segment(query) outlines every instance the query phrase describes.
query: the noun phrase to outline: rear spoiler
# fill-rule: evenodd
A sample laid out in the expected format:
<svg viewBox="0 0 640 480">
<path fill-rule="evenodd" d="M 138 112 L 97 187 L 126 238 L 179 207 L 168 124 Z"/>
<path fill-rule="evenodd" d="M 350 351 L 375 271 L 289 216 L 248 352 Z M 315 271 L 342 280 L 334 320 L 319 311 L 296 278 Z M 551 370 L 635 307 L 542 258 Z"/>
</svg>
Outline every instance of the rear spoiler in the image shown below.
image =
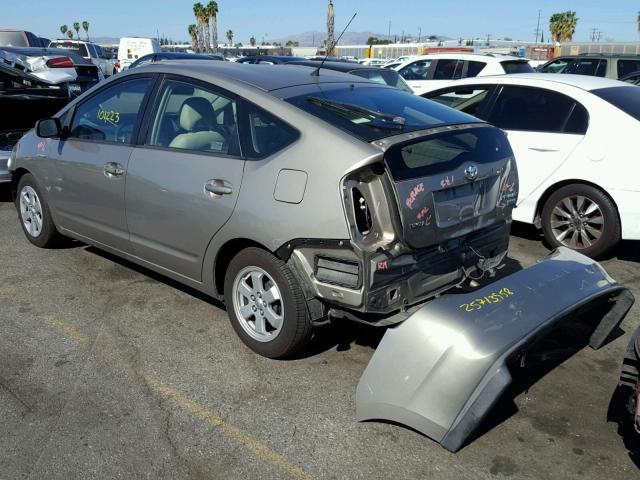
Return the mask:
<svg viewBox="0 0 640 480">
<path fill-rule="evenodd" d="M 358 384 L 356 395 L 357 420 L 387 420 L 406 425 L 430 437 L 452 452 L 461 448 L 511 382 L 508 361 L 523 353 L 565 319 L 575 317 L 580 318 L 585 309 L 596 306 L 603 308 L 603 315 L 590 338 L 590 346 L 595 349 L 600 348 L 618 326 L 634 303 L 634 297 L 628 290 L 615 282 L 598 263 L 570 249 L 561 247 L 533 266 L 515 273 L 472 293 L 447 295 L 430 302 L 398 326 L 387 330 Z"/>
</svg>

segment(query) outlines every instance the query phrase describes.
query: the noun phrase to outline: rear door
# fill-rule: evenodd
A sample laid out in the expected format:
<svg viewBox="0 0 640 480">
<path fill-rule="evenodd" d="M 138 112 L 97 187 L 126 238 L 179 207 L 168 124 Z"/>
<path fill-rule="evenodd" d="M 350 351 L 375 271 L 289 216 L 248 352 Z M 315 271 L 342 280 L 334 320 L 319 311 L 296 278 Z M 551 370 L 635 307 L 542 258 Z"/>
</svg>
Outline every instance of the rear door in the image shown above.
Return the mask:
<svg viewBox="0 0 640 480">
<path fill-rule="evenodd" d="M 582 105 L 566 95 L 546 89 L 508 85 L 501 88 L 486 118 L 489 123 L 506 130 L 517 161 L 520 179 L 520 192 L 518 204 L 522 202 L 558 169 L 582 140 L 587 130 L 589 120 L 587 111 Z"/>
<path fill-rule="evenodd" d="M 68 138 L 59 141 L 56 149 L 50 149 L 50 155 L 56 170 L 51 191 L 61 226 L 92 240 L 122 251 L 129 251 L 129 244 L 124 205 L 125 184 L 134 137 L 139 125 L 139 120 L 153 81 L 152 76 L 136 76 L 111 84 L 88 97 L 75 107 L 70 125 Z"/>
<path fill-rule="evenodd" d="M 132 247 L 135 255 L 147 261 L 194 280 L 201 280 L 203 258 L 209 242 L 232 214 L 241 186 L 245 159 L 240 154 L 237 123 L 237 97 L 213 86 L 182 77 L 166 76 L 155 96 L 153 109 L 147 117 L 142 145 L 135 149 L 130 160 L 126 189 L 126 212 Z"/>
</svg>

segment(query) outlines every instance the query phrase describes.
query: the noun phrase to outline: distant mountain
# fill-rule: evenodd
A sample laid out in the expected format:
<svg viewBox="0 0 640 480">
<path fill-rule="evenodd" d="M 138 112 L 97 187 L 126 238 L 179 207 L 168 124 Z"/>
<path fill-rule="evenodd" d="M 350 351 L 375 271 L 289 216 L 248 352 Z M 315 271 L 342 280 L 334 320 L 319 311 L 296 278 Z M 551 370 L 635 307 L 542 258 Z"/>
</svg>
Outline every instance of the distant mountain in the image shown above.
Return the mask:
<svg viewBox="0 0 640 480">
<path fill-rule="evenodd" d="M 273 39 L 269 38 L 269 42 L 277 42 L 283 44 L 290 40 L 299 42 L 299 46 L 305 46 L 309 47 L 314 46 L 322 46 L 323 42 L 326 38 L 326 32 L 310 31 Z M 386 38 L 385 34 L 370 32 L 345 32 L 338 44 L 343 45 L 366 44 L 369 37 L 376 37 L 382 39 Z M 339 36 L 340 32 L 336 32 L 336 37 Z"/>
<path fill-rule="evenodd" d="M 326 32 L 314 31 L 310 31 L 286 36 L 273 39 L 269 38 L 269 42 L 276 42 L 284 44 L 289 40 L 299 42 L 300 47 L 322 46 L 323 42 L 326 38 Z M 374 37 L 383 40 L 389 39 L 387 34 L 378 33 L 368 32 L 345 32 L 338 45 L 365 45 L 370 37 Z M 435 41 L 442 41 L 449 40 L 449 37 L 437 35 Z M 397 39 L 400 42 L 399 35 L 391 34 L 391 40 Z M 406 35 L 407 41 L 416 39 L 410 35 Z M 427 41 L 428 36 L 422 36 L 421 41 Z M 336 32 L 336 37 L 339 36 L 339 32 Z"/>
</svg>

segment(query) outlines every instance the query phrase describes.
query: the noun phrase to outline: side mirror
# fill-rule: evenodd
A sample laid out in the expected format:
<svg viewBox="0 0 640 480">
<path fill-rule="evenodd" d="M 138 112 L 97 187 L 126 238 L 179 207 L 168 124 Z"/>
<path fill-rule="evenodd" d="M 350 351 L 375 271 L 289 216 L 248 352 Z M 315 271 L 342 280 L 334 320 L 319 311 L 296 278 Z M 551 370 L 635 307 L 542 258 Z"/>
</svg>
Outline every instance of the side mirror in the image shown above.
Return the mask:
<svg viewBox="0 0 640 480">
<path fill-rule="evenodd" d="M 36 124 L 36 132 L 38 137 L 45 138 L 49 138 L 58 137 L 61 135 L 62 129 L 59 118 L 46 118 L 39 120 Z"/>
</svg>

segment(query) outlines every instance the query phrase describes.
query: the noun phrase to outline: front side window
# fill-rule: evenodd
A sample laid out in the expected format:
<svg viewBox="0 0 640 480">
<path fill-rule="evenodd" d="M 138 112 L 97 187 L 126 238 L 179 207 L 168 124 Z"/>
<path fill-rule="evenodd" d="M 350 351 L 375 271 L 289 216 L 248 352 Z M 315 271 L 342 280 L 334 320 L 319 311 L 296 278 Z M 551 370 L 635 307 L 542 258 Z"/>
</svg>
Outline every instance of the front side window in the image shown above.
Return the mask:
<svg viewBox="0 0 640 480">
<path fill-rule="evenodd" d="M 483 106 L 489 92 L 489 88 L 468 87 L 469 88 L 459 88 L 454 90 L 450 90 L 429 98 L 429 99 L 471 115 L 478 116 Z"/>
<path fill-rule="evenodd" d="M 428 80 L 429 71 L 431 64 L 431 60 L 420 60 L 412 63 L 402 68 L 399 72 L 402 77 L 406 80 L 410 81 L 415 80 Z"/>
<path fill-rule="evenodd" d="M 247 105 L 247 112 L 243 117 L 246 127 L 246 131 L 243 141 L 243 148 L 248 158 L 263 158 L 271 155 L 283 149 L 299 138 L 299 134 L 297 130 L 265 111 L 253 105 Z"/>
<path fill-rule="evenodd" d="M 462 73 L 464 62 L 463 60 L 438 60 L 434 73 L 433 80 L 447 80 L 458 79 L 462 77 Z"/>
<path fill-rule="evenodd" d="M 176 80 L 169 80 L 164 83 L 159 96 L 158 106 L 147 141 L 147 145 L 228 155 L 239 155 L 236 113 L 236 102 L 231 98 L 211 89 Z"/>
<path fill-rule="evenodd" d="M 541 70 L 541 72 L 546 73 L 562 73 L 570 62 L 570 59 L 562 59 L 562 58 L 553 61 L 544 66 Z"/>
<path fill-rule="evenodd" d="M 558 73 L 583 75 L 604 77 L 606 74 L 607 60 L 598 58 L 580 57 L 573 58 L 559 59 L 547 65 L 542 71 L 544 73 Z"/>
<path fill-rule="evenodd" d="M 585 133 L 575 131 L 578 127 L 574 125 L 583 125 L 586 131 L 583 120 L 585 112 L 579 111 L 575 115 L 582 114 L 573 119 L 572 117 L 577 104 L 574 100 L 567 96 L 548 90 L 536 88 L 513 86 L 505 86 L 501 92 L 488 119 L 489 123 L 506 130 L 516 130 L 537 132 L 566 133 Z M 568 125 L 574 131 L 566 131 Z"/>
<path fill-rule="evenodd" d="M 104 141 L 124 144 L 128 144 L 132 142 L 134 130 L 143 101 L 151 82 L 150 78 L 141 78 L 118 83 L 95 94 L 77 107 L 70 128 L 70 137 L 78 139 Z"/>
</svg>

